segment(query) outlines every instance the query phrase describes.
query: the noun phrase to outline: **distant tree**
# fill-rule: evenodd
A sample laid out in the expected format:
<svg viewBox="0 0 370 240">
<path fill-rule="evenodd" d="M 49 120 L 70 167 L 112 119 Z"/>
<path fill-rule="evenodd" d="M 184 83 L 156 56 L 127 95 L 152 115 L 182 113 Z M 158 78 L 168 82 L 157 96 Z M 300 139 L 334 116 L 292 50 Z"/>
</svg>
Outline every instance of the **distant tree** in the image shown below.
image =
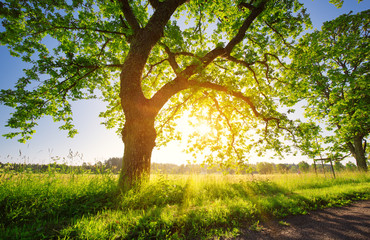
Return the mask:
<svg viewBox="0 0 370 240">
<path fill-rule="evenodd" d="M 353 163 L 351 162 L 347 162 L 345 166 L 346 170 L 350 171 L 354 171 L 357 170 L 357 166 Z"/>
<path fill-rule="evenodd" d="M 285 174 L 283 173 L 288 173 L 289 171 L 289 167 L 285 164 L 278 164 L 277 163 L 276 168 L 279 173 Z"/>
<path fill-rule="evenodd" d="M 339 161 L 335 161 L 334 166 L 335 171 L 339 172 L 340 171 L 344 170 L 345 168 L 345 166 Z"/>
<path fill-rule="evenodd" d="M 122 158 L 118 157 L 112 157 L 114 158 L 110 158 L 104 162 L 105 165 L 111 168 L 117 168 L 115 169 L 120 170 L 122 167 Z"/>
<path fill-rule="evenodd" d="M 293 164 L 293 165 L 290 166 L 290 171 L 289 169 L 290 173 L 297 173 L 298 171 L 298 166 Z"/>
<path fill-rule="evenodd" d="M 307 173 L 309 170 L 309 164 L 307 162 L 303 161 L 302 161 L 298 163 L 298 167 L 301 172 L 303 172 Z"/>
<path fill-rule="evenodd" d="M 370 18 L 370 10 L 366 10 L 357 14 L 345 14 L 323 25 L 321 31 L 317 30 L 302 37 L 299 43 L 291 53 L 292 62 L 289 73 L 290 90 L 291 94 L 284 92 L 286 102 L 293 105 L 302 100 L 306 101 L 305 113 L 308 118 L 321 120 L 327 124 L 327 129 L 335 134 L 325 137 L 326 143 L 330 143 L 329 152 L 336 152 L 351 153 L 356 161 L 359 170 L 367 171 L 366 154 L 366 142 L 370 133 L 370 83 L 369 76 L 370 64 L 369 60 L 370 50 L 370 30 L 369 26 Z M 341 1 L 332 1 L 340 5 Z"/>
<path fill-rule="evenodd" d="M 260 162 L 256 164 L 257 171 L 261 174 L 272 174 L 274 170 L 274 164 L 266 162 Z"/>
</svg>

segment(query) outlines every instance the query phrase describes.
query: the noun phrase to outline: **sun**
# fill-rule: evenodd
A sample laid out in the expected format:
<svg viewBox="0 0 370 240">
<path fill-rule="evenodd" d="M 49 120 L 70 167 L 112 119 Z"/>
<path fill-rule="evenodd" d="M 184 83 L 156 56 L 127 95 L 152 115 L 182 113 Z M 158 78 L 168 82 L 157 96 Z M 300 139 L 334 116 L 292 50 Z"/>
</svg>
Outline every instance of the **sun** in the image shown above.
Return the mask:
<svg viewBox="0 0 370 240">
<path fill-rule="evenodd" d="M 213 129 L 210 125 L 206 119 L 194 117 L 195 116 L 189 116 L 189 114 L 187 114 L 182 117 L 176 121 L 178 128 L 177 130 L 185 137 L 185 136 L 189 136 L 195 134 L 202 136 L 209 134 L 213 131 Z"/>
<path fill-rule="evenodd" d="M 194 128 L 194 131 L 198 133 L 200 134 L 198 135 L 204 136 L 202 135 L 206 135 L 212 132 L 212 128 L 206 123 L 199 123 L 201 124 L 197 124 Z"/>
<path fill-rule="evenodd" d="M 188 153 L 189 143 L 194 144 L 193 140 L 197 138 L 205 140 L 207 142 L 207 137 L 213 136 L 217 133 L 216 129 L 209 123 L 207 119 L 202 117 L 190 116 L 190 112 L 185 112 L 179 119 L 174 120 L 175 128 L 176 135 L 179 135 L 179 138 L 177 138 L 173 141 L 168 142 L 165 146 L 162 146 L 153 152 L 153 161 L 160 163 L 172 163 L 180 165 L 182 164 L 186 164 L 190 162 L 195 163 L 195 159 L 193 154 Z M 209 153 L 205 149 L 204 153 Z"/>
</svg>

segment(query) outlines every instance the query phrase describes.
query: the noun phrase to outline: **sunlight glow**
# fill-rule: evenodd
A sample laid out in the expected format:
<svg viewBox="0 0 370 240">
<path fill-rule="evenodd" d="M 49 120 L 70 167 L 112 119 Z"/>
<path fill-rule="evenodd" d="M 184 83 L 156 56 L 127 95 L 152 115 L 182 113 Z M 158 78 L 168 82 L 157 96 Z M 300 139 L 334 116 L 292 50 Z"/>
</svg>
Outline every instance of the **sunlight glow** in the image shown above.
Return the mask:
<svg viewBox="0 0 370 240">
<path fill-rule="evenodd" d="M 207 120 L 189 116 L 189 114 L 184 114 L 184 116 L 180 118 L 180 119 L 176 121 L 178 128 L 177 130 L 181 133 L 184 138 L 184 139 L 188 139 L 189 136 L 195 134 L 202 136 L 212 133 L 215 130 L 208 124 Z"/>
</svg>

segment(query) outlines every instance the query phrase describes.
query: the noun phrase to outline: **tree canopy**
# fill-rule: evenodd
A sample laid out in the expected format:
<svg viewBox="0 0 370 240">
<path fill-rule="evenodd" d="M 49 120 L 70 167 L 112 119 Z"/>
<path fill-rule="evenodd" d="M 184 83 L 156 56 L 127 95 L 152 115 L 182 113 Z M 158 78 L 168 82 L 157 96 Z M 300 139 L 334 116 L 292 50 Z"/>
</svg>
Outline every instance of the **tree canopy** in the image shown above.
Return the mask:
<svg viewBox="0 0 370 240">
<path fill-rule="evenodd" d="M 360 169 L 366 170 L 366 141 L 370 132 L 370 80 L 369 75 L 370 65 L 369 61 L 370 51 L 370 38 L 369 33 L 370 9 L 356 14 L 346 14 L 324 24 L 321 30 L 317 30 L 302 37 L 299 43 L 291 53 L 292 63 L 290 67 L 290 80 L 291 94 L 286 99 L 288 103 L 294 104 L 302 100 L 306 101 L 305 112 L 306 118 L 318 120 L 325 124 L 327 129 L 333 133 L 324 137 L 331 153 L 350 152 L 356 158 L 357 164 Z M 317 130 L 314 137 L 320 137 Z M 315 138 L 306 136 L 308 140 Z"/>
</svg>

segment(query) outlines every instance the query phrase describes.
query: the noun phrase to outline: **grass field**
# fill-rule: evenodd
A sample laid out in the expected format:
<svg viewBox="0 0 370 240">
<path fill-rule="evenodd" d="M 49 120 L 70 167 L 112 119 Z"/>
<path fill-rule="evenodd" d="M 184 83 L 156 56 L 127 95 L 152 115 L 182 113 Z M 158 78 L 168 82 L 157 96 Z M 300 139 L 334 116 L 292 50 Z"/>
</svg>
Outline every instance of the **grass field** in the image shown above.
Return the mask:
<svg viewBox="0 0 370 240">
<path fill-rule="evenodd" d="M 370 199 L 370 173 L 339 173 L 336 179 L 312 174 L 296 174 L 252 176 L 248 175 L 237 176 L 231 175 L 153 175 L 148 183 L 143 184 L 140 189 L 134 189 L 124 194 L 119 193 L 116 188 L 117 176 L 112 174 L 64 174 L 53 172 L 38 174 L 25 171 L 21 173 L 3 171 L 0 176 L 0 239 L 207 239 L 219 236 L 237 236 L 240 228 L 249 228 L 257 230 L 261 221 L 297 214 L 304 214 L 313 209 L 345 205 L 355 200 Z"/>
</svg>

